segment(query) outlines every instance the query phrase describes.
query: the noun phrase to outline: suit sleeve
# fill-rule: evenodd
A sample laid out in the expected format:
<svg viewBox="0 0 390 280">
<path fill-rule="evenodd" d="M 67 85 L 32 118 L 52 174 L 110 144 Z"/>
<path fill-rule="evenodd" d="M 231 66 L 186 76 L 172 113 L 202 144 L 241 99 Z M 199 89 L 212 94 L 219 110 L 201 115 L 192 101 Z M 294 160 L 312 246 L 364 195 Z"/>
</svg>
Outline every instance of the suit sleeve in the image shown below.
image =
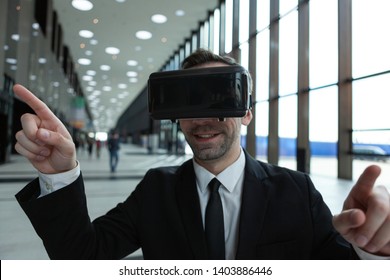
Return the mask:
<svg viewBox="0 0 390 280">
<path fill-rule="evenodd" d="M 30 183 L 15 196 L 17 200 L 30 220 L 36 232 L 43 241 L 45 247 L 48 254 L 51 259 L 120 259 L 139 248 L 135 237 L 135 233 L 130 231 L 135 227 L 131 224 L 136 218 L 128 217 L 128 213 L 133 213 L 135 216 L 136 211 L 129 211 L 118 205 L 115 209 L 115 213 L 109 218 L 92 223 L 88 214 L 87 205 L 82 175 L 80 175 L 77 180 L 68 186 L 59 190 L 49 195 L 37 199 L 39 192 L 39 183 L 38 178 Z M 127 200 L 136 200 L 131 195 Z M 127 224 L 122 223 L 127 220 Z"/>
</svg>

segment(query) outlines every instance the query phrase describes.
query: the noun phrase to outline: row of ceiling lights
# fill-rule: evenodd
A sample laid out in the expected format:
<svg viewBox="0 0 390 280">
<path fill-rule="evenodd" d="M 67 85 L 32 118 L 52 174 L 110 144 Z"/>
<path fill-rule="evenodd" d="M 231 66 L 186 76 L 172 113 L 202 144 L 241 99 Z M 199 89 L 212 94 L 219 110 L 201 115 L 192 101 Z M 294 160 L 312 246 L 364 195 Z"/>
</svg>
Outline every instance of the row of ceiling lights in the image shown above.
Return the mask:
<svg viewBox="0 0 390 280">
<path fill-rule="evenodd" d="M 108 115 L 111 112 L 100 105 L 99 95 L 101 94 L 100 90 L 93 89 L 97 82 L 94 82 L 95 71 L 90 70 L 81 78 L 90 85 L 86 90 L 91 92 L 88 97 L 92 113 L 95 117 L 99 117 L 100 119 L 104 116 L 103 111 Z M 88 11 L 93 9 L 93 3 L 87 0 L 73 0 L 72 5 L 74 8 L 82 11 Z M 79 36 L 90 40 L 90 45 L 95 45 L 99 42 L 94 38 L 94 33 L 89 30 L 79 30 Z M 147 40 L 152 38 L 152 33 L 145 30 L 138 30 L 135 35 L 139 40 Z M 151 21 L 157 24 L 164 24 L 167 20 L 167 16 L 160 14 L 156 14 L 151 17 Z M 105 48 L 105 52 L 113 57 L 113 59 L 120 53 L 120 49 L 112 46 Z M 138 73 L 135 71 L 129 71 L 126 73 L 130 83 L 138 83 Z M 127 90 L 115 98 L 110 98 L 111 103 L 121 104 L 120 99 L 125 98 L 128 94 Z M 88 58 L 80 58 L 76 61 L 81 65 L 89 65 L 93 62 Z M 127 66 L 138 66 L 138 62 L 135 60 L 127 60 Z M 111 67 L 108 65 L 101 65 L 99 70 L 106 71 L 110 71 Z M 106 85 L 101 88 L 102 91 L 111 91 L 111 85 Z M 182 10 L 178 10 L 174 13 L 178 16 L 184 16 L 185 12 Z M 118 88 L 125 90 L 127 88 L 127 84 L 119 84 Z M 125 2 L 127 0 L 115 0 L 119 3 Z M 160 40 L 164 43 L 167 41 L 165 37 Z M 93 21 L 96 25 L 98 22 L 98 18 Z M 153 58 L 149 58 L 148 61 L 151 62 Z M 89 55 L 87 50 L 85 55 Z M 79 47 L 83 48 L 86 46 L 81 46 Z M 96 122 L 96 118 L 94 122 L 96 126 Z M 109 120 L 111 118 L 107 116 Z"/>
</svg>

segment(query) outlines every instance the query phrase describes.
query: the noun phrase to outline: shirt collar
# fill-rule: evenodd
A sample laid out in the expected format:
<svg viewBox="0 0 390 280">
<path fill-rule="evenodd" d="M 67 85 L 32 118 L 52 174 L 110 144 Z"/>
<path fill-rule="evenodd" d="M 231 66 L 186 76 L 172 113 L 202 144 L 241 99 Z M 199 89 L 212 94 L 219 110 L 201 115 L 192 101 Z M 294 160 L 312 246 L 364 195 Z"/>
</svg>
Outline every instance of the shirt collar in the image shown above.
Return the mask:
<svg viewBox="0 0 390 280">
<path fill-rule="evenodd" d="M 221 183 L 229 192 L 233 191 L 241 175 L 244 171 L 245 163 L 245 156 L 241 147 L 240 155 L 238 159 L 219 174 L 216 176 L 203 167 L 198 164 L 194 159 L 193 161 L 194 165 L 194 169 L 196 177 L 197 185 L 202 193 L 205 192 L 208 184 L 215 176 Z"/>
</svg>

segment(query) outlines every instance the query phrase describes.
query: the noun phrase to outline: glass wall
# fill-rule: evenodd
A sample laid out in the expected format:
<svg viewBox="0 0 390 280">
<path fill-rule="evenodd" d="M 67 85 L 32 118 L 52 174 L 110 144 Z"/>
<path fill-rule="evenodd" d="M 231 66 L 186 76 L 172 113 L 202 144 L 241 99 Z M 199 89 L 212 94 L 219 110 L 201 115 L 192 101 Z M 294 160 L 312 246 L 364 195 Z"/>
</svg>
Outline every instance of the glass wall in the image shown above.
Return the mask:
<svg viewBox="0 0 390 280">
<path fill-rule="evenodd" d="M 310 99 L 309 106 L 310 110 L 309 119 L 309 135 L 311 155 L 311 174 L 324 175 L 333 177 L 337 177 L 337 150 L 338 132 L 337 128 L 338 124 L 338 113 L 337 86 L 334 86 L 310 91 Z"/>
<path fill-rule="evenodd" d="M 297 136 L 297 95 L 291 95 L 279 99 L 279 129 L 278 133 L 279 137 L 279 165 L 292 169 L 296 169 L 296 156 L 297 144 L 296 140 Z"/>
<path fill-rule="evenodd" d="M 337 88 L 338 74 L 338 37 L 337 0 L 322 1 L 318 0 L 310 1 L 310 31 L 309 36 L 310 40 L 309 51 L 309 85 L 311 89 L 309 99 L 310 116 L 309 136 L 311 155 L 311 173 L 313 174 L 337 177 L 337 172 L 338 108 Z"/>
<path fill-rule="evenodd" d="M 310 84 L 310 88 L 314 88 L 337 83 L 338 79 L 338 57 L 337 14 L 337 0 L 319 1 L 321 0 L 312 0 L 310 3 L 310 32 L 309 36 L 310 40 L 309 52 L 310 72 L 309 78 Z"/>
<path fill-rule="evenodd" d="M 297 10 L 294 10 L 279 20 L 279 97 L 280 95 L 279 104 L 279 165 L 291 168 L 296 170 L 296 155 L 297 145 L 296 141 L 297 135 L 297 96 L 296 96 L 298 85 L 297 86 L 298 78 L 298 14 Z M 289 8 L 292 1 L 285 1 L 285 9 Z"/>
<path fill-rule="evenodd" d="M 255 130 L 256 138 L 256 154 L 258 159 L 265 161 L 267 161 L 268 140 L 269 126 L 269 85 L 269 40 L 270 33 L 268 28 L 264 28 L 264 24 L 257 27 L 262 31 L 256 36 L 256 59 L 257 57 L 256 66 L 256 88 L 254 89 L 256 92 L 256 126 Z M 261 15 L 265 14 L 257 12 L 257 23 L 261 22 Z M 258 12 L 263 6 L 258 3 Z M 269 23 L 269 12 L 268 14 L 268 25 Z M 269 1 L 261 1 L 265 2 L 269 4 Z"/>
<path fill-rule="evenodd" d="M 388 156 L 390 153 L 390 117 L 389 102 L 382 102 L 388 99 L 390 91 L 390 73 L 369 78 L 358 80 L 353 82 L 353 127 L 352 138 L 354 157 L 353 165 L 354 169 L 354 179 L 357 179 L 358 175 L 363 171 L 365 167 L 371 164 L 376 164 L 382 167 L 382 173 L 381 180 L 388 183 L 390 180 L 390 161 Z"/>
<path fill-rule="evenodd" d="M 390 179 L 390 161 L 386 155 L 390 154 L 390 113 L 387 100 L 390 93 L 390 57 L 389 53 L 390 45 L 387 34 L 390 21 L 388 14 L 390 7 L 390 2 L 385 0 L 373 0 L 368 2 L 364 1 L 354 1 L 352 8 L 352 51 L 353 99 L 353 128 L 352 137 L 354 157 L 353 165 L 354 171 L 354 180 L 360 174 L 367 165 L 372 164 L 380 165 L 382 169 L 381 181 L 389 183 Z"/>
<path fill-rule="evenodd" d="M 386 154 L 390 154 L 390 114 L 384 101 L 390 90 L 390 57 L 388 53 L 390 43 L 386 35 L 390 20 L 386 13 L 390 10 L 390 2 L 385 0 L 359 1 L 351 1 L 352 9 L 347 5 L 343 9 L 338 0 L 312 0 L 308 1 L 288 0 L 225 0 L 200 26 L 199 32 L 192 33 L 192 50 L 195 50 L 194 43 L 199 41 L 202 47 L 208 47 L 216 53 L 227 54 L 237 54 L 237 58 L 244 67 L 248 68 L 253 62 L 253 50 L 255 50 L 255 67 L 250 68 L 255 84 L 255 141 L 256 157 L 264 161 L 268 161 L 269 152 L 277 154 L 277 164 L 297 170 L 297 150 L 308 147 L 310 173 L 334 177 L 339 176 L 340 168 L 338 161 L 341 153 L 337 150 L 341 141 L 346 139 L 339 127 L 340 121 L 339 111 L 343 112 L 343 108 L 339 108 L 340 96 L 340 84 L 350 86 L 352 93 L 352 104 L 342 104 L 352 107 L 350 131 L 347 137 L 350 144 L 349 158 L 354 158 L 354 176 L 360 174 L 364 167 L 371 163 L 380 164 L 384 169 L 389 168 L 390 162 L 385 156 L 360 156 L 355 154 L 358 145 L 375 146 L 370 148 L 380 154 L 378 147 Z M 348 30 L 349 23 L 352 25 L 351 44 L 353 48 L 341 49 L 339 42 L 339 31 Z M 279 149 L 275 151 L 268 142 L 277 140 Z M 255 20 L 251 19 L 251 8 L 256 4 Z M 351 55 L 351 61 L 345 60 L 345 54 Z M 244 143 L 247 130 L 242 131 Z M 278 106 L 270 107 L 270 101 Z M 346 77 L 345 80 L 339 81 L 339 77 Z M 344 57 L 338 57 L 343 50 Z M 298 126 L 298 119 L 304 122 Z M 233 10 L 239 6 L 239 12 Z M 233 14 L 238 16 L 233 21 Z M 352 69 L 352 74 L 345 69 Z M 352 22 L 348 22 L 349 14 Z M 383 173 L 390 174 L 390 170 Z"/>
<path fill-rule="evenodd" d="M 225 28 L 225 45 L 224 49 L 225 53 L 229 53 L 232 51 L 233 37 L 233 0 L 226 0 L 225 3 L 225 20 L 223 24 L 224 24 Z"/>
</svg>

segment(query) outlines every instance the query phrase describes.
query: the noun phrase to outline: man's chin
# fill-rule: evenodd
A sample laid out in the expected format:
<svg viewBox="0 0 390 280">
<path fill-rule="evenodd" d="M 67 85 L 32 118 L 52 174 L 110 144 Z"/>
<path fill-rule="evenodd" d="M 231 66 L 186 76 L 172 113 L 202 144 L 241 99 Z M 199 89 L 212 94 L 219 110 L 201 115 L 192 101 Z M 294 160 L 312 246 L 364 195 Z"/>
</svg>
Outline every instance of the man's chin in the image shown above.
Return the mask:
<svg viewBox="0 0 390 280">
<path fill-rule="evenodd" d="M 202 161 L 213 161 L 218 160 L 223 157 L 224 153 L 220 152 L 222 151 L 205 150 L 201 150 L 203 151 L 198 151 L 194 153 L 195 158 Z"/>
</svg>

